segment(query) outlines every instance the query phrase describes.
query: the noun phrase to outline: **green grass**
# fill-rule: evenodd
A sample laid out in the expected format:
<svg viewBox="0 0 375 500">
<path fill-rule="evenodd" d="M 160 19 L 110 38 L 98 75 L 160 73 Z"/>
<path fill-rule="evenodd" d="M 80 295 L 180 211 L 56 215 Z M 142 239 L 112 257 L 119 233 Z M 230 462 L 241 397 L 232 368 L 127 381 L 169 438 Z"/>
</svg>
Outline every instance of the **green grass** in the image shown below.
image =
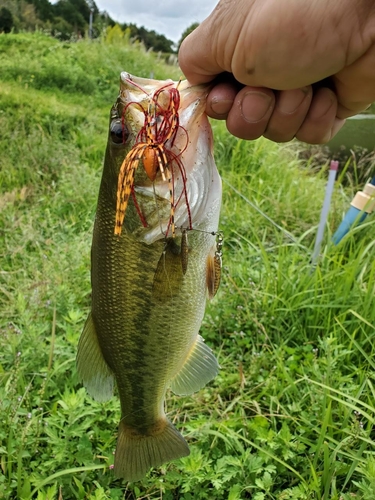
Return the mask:
<svg viewBox="0 0 375 500">
<path fill-rule="evenodd" d="M 326 182 L 326 168 L 317 173 L 303 157 L 301 145 L 277 145 L 264 140 L 246 142 L 230 137 L 222 123 L 214 123 L 216 159 L 224 181 L 221 227 L 225 237 L 223 280 L 217 296 L 208 306 L 201 333 L 220 358 L 221 372 L 213 382 L 192 397 L 167 396 L 168 413 L 190 443 L 191 455 L 150 472 L 144 481 L 130 485 L 114 479 L 111 471 L 119 413 L 118 399 L 100 405 L 92 400 L 78 382 L 75 366 L 76 345 L 90 305 L 89 258 L 92 226 L 106 140 L 108 109 L 117 95 L 120 70 L 148 77 L 151 67 L 157 78 L 179 78 L 179 68 L 163 66 L 152 53 L 145 53 L 139 47 L 83 42 L 68 45 L 39 34 L 0 35 L 0 260 L 0 499 L 79 499 L 342 500 L 375 498 L 374 411 L 375 391 L 374 223 L 370 218 L 336 247 L 329 242 L 353 194 L 341 178 L 336 185 L 322 257 L 314 270 L 310 260 Z M 260 215 L 254 205 L 267 214 L 281 230 Z"/>
</svg>

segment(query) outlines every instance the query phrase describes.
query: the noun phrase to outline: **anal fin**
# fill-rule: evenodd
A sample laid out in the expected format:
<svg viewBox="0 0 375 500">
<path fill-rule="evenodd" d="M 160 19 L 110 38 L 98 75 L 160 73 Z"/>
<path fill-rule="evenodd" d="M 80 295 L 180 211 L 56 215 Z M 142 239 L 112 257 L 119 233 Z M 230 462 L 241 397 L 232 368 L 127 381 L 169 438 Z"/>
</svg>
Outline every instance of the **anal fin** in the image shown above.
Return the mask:
<svg viewBox="0 0 375 500">
<path fill-rule="evenodd" d="M 172 391 L 178 395 L 187 395 L 198 391 L 203 387 L 218 374 L 219 368 L 218 362 L 211 349 L 204 343 L 204 340 L 199 334 L 189 353 L 182 368 L 171 381 L 170 386 Z"/>
<path fill-rule="evenodd" d="M 110 369 L 104 359 L 100 348 L 94 324 L 91 313 L 90 313 L 87 319 L 79 341 L 77 357 L 76 361 L 78 374 L 88 393 L 96 400 L 101 402 L 109 400 L 113 394 L 114 377 Z"/>
</svg>

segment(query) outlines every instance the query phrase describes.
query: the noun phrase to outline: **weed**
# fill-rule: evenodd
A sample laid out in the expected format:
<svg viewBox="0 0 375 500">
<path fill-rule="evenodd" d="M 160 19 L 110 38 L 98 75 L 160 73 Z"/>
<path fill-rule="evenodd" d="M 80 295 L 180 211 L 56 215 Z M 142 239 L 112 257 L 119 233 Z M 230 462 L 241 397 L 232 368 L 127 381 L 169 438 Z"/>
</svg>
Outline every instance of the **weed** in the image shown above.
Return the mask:
<svg viewBox="0 0 375 500">
<path fill-rule="evenodd" d="M 343 185 L 344 175 L 339 176 L 328 226 L 328 234 L 318 266 L 313 270 L 310 259 L 326 181 L 325 169 L 316 172 L 313 162 L 303 160 L 297 145 L 279 146 L 264 140 L 248 142 L 235 140 L 220 123 L 214 123 L 215 155 L 225 183 L 221 227 L 225 235 L 223 280 L 218 295 L 208 306 L 201 332 L 219 357 L 221 370 L 215 381 L 192 397 L 168 396 L 169 416 L 187 437 L 192 455 L 150 472 L 144 481 L 129 485 L 113 478 L 112 469 L 119 412 L 118 399 L 100 405 L 92 400 L 78 382 L 75 366 L 76 346 L 90 305 L 89 258 L 91 234 L 106 138 L 109 107 L 117 95 L 120 70 L 148 77 L 151 66 L 156 78 L 179 77 L 178 70 L 165 66 L 139 46 L 96 43 L 60 43 L 40 33 L 12 35 L 0 35 L 1 68 L 0 121 L 2 132 L 0 151 L 0 498 L 27 500 L 65 499 L 264 500 L 373 500 L 375 492 L 374 428 L 374 295 L 373 222 L 370 217 L 335 247 L 329 240 L 348 204 L 353 187 Z"/>
</svg>

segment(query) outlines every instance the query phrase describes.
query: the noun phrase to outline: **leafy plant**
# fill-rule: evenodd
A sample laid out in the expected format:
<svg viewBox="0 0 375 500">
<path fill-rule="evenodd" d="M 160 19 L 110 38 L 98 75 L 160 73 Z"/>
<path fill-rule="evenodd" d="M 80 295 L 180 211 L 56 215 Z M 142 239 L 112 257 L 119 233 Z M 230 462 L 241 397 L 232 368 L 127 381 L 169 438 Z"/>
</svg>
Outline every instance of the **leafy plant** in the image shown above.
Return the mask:
<svg viewBox="0 0 375 500">
<path fill-rule="evenodd" d="M 150 472 L 143 482 L 127 484 L 113 478 L 112 470 L 119 413 L 118 399 L 100 405 L 92 400 L 78 382 L 75 366 L 76 347 L 90 304 L 89 253 L 93 220 L 105 146 L 109 107 L 117 95 L 120 70 L 148 77 L 151 66 L 157 78 L 179 77 L 178 70 L 163 65 L 154 55 L 145 52 L 139 45 L 95 43 L 63 44 L 40 33 L 1 36 L 0 145 L 0 498 L 26 500 L 41 499 L 286 500 L 372 500 L 374 496 L 374 367 L 374 298 L 373 220 L 369 218 L 336 246 L 329 241 L 352 194 L 340 175 L 334 195 L 327 236 L 318 265 L 313 269 L 310 259 L 327 176 L 301 157 L 299 145 L 276 145 L 264 140 L 245 142 L 230 136 L 220 122 L 214 124 L 215 154 L 224 182 L 221 228 L 224 233 L 224 263 L 222 283 L 217 297 L 208 305 L 201 333 L 220 358 L 221 371 L 216 379 L 197 394 L 185 398 L 168 395 L 169 416 L 190 442 L 191 455 Z"/>
</svg>

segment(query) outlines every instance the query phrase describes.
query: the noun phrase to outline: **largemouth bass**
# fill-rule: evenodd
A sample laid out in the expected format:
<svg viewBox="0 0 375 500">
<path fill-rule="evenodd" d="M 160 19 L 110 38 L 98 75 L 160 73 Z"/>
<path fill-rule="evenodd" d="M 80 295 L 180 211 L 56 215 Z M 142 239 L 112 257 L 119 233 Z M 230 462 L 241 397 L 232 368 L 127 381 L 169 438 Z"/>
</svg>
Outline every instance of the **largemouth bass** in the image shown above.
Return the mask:
<svg viewBox="0 0 375 500">
<path fill-rule="evenodd" d="M 167 388 L 179 395 L 187 395 L 197 391 L 218 374 L 218 362 L 199 334 L 207 295 L 215 295 L 220 275 L 220 239 L 217 235 L 221 197 L 221 181 L 212 156 L 212 132 L 204 111 L 208 86 L 191 86 L 186 82 L 161 81 L 138 78 L 124 72 L 121 76 L 119 97 L 111 110 L 108 141 L 95 221 L 92 248 L 92 307 L 79 342 L 76 367 L 89 394 L 97 400 L 104 401 L 111 398 L 115 381 L 121 402 L 121 419 L 119 425 L 114 469 L 116 476 L 129 481 L 139 481 L 150 468 L 189 454 L 189 448 L 183 437 L 166 417 L 164 409 Z"/>
</svg>

